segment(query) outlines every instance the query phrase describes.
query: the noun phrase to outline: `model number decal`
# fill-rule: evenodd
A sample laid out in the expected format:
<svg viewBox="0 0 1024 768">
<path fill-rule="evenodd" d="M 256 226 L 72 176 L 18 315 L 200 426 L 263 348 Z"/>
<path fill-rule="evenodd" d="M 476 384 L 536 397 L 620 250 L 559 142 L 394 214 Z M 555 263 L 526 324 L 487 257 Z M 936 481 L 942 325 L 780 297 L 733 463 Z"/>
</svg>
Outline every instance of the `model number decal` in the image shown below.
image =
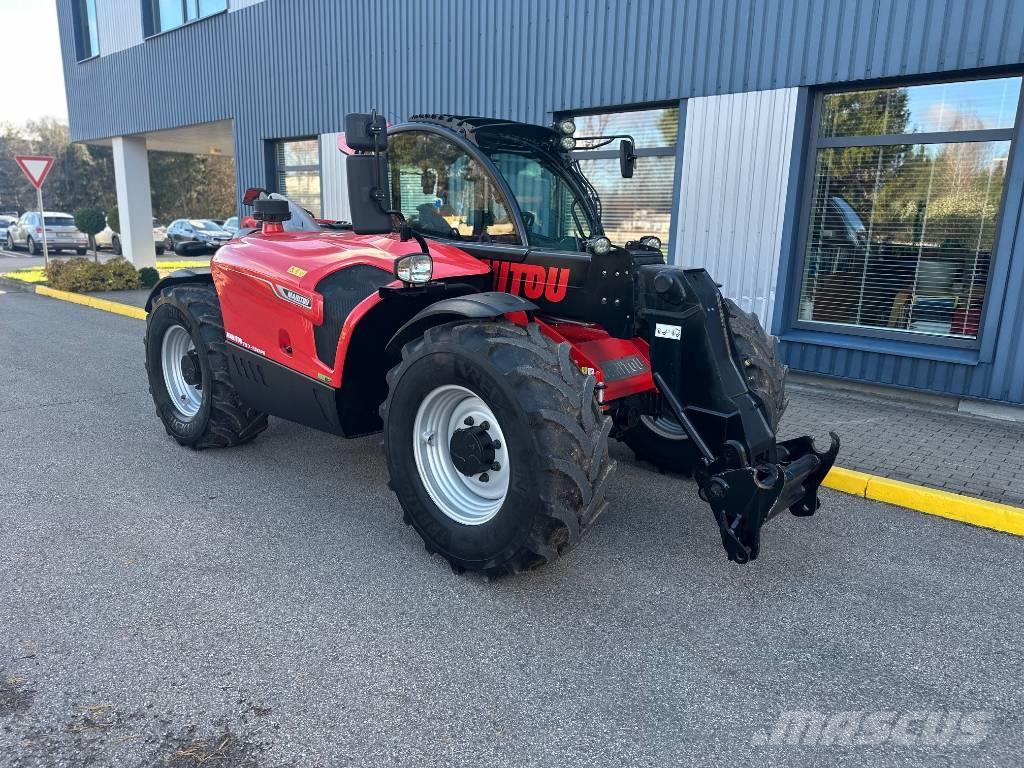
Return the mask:
<svg viewBox="0 0 1024 768">
<path fill-rule="evenodd" d="M 266 355 L 264 350 L 248 343 L 238 336 L 230 332 L 226 332 L 226 338 L 230 341 L 254 353 L 265 357 Z"/>
<path fill-rule="evenodd" d="M 676 340 L 681 340 L 681 326 L 657 323 L 655 331 L 655 337 Z"/>
</svg>

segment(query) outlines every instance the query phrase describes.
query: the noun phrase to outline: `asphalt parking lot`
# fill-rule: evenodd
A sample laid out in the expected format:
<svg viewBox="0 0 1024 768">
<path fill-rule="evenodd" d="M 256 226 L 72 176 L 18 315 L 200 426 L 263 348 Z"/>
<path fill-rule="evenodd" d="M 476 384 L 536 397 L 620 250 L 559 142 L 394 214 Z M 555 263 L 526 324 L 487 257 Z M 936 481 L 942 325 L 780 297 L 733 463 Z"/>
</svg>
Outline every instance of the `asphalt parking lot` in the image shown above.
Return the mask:
<svg viewBox="0 0 1024 768">
<path fill-rule="evenodd" d="M 708 510 L 689 484 L 639 467 L 621 449 L 610 510 L 583 545 L 545 570 L 493 582 L 453 574 L 442 560 L 428 556 L 389 492 L 378 438 L 347 442 L 277 420 L 251 446 L 196 454 L 166 438 L 145 387 L 141 322 L 27 294 L 0 294 L 0 766 L 24 766 L 649 765 L 738 763 L 880 765 L 1012 765 L 1024 746 L 1024 693 L 1021 689 L 1024 544 L 1021 539 L 826 491 L 822 513 L 810 519 L 782 518 L 765 529 L 762 558 L 745 568 L 727 563 Z M 918 713 L 914 725 L 982 712 L 977 738 L 878 738 L 874 744 L 772 739 L 779 718 L 797 709 L 832 721 L 843 713 Z"/>
</svg>

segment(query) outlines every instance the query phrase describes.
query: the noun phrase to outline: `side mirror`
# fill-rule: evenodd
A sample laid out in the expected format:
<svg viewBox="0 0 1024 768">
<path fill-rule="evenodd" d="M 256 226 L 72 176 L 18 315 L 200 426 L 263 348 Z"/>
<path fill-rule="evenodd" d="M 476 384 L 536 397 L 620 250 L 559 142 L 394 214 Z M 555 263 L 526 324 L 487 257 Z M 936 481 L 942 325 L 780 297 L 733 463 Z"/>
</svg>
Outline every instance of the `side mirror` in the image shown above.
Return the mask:
<svg viewBox="0 0 1024 768">
<path fill-rule="evenodd" d="M 632 178 L 634 174 L 637 158 L 633 141 L 629 139 L 622 139 L 619 144 L 619 155 L 620 173 L 623 178 Z"/>
<path fill-rule="evenodd" d="M 387 129 L 387 124 L 384 116 L 375 113 L 371 114 L 352 113 L 345 116 L 345 142 L 350 150 L 358 152 L 385 152 L 388 144 Z"/>
<path fill-rule="evenodd" d="M 350 215 L 353 231 L 357 234 L 386 234 L 394 230 L 392 216 L 389 212 L 388 179 L 388 171 L 386 155 L 378 154 L 354 154 L 346 158 L 347 182 L 350 206 Z"/>
<path fill-rule="evenodd" d="M 346 158 L 347 181 L 353 230 L 357 234 L 383 234 L 394 231 L 388 180 L 387 145 L 387 126 L 384 117 L 375 113 L 369 114 L 347 114 L 345 120 L 345 139 L 349 148 L 356 152 Z"/>
</svg>

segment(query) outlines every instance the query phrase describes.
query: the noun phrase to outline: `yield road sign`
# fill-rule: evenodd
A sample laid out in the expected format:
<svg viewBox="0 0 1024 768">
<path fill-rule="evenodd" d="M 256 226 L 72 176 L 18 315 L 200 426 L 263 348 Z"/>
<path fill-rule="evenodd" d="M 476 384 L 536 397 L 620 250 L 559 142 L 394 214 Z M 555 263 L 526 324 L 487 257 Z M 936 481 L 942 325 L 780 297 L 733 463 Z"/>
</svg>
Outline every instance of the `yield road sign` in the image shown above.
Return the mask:
<svg viewBox="0 0 1024 768">
<path fill-rule="evenodd" d="M 43 184 L 54 163 L 54 158 L 50 156 L 43 156 L 28 155 L 24 156 L 15 156 L 15 160 L 30 182 L 37 189 L 37 203 L 39 211 L 43 247 L 44 265 L 49 265 L 48 247 L 45 216 L 41 190 Z"/>
<path fill-rule="evenodd" d="M 25 156 L 15 156 L 15 160 L 30 182 L 36 189 L 40 189 L 53 165 L 55 159 L 51 156 L 40 156 L 29 155 Z"/>
</svg>

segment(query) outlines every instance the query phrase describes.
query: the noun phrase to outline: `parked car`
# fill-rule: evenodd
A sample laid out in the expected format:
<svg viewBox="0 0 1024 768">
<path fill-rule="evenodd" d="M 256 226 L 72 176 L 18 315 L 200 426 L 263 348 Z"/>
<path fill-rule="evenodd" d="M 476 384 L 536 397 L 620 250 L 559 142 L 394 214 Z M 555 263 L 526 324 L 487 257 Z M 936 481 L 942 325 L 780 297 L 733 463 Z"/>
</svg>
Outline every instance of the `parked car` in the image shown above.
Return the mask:
<svg viewBox="0 0 1024 768">
<path fill-rule="evenodd" d="M 221 227 L 233 235 L 237 234 L 240 227 L 240 222 L 239 217 L 234 216 L 225 220 Z"/>
<path fill-rule="evenodd" d="M 96 235 L 96 243 L 97 249 L 109 248 L 117 255 L 122 255 L 122 249 L 119 233 L 112 230 L 108 223 L 105 229 Z M 157 256 L 164 254 L 167 234 L 166 228 L 160 225 L 158 220 L 154 217 L 152 221 L 153 227 L 153 236 Z"/>
<path fill-rule="evenodd" d="M 17 216 L 0 215 L 0 242 L 6 243 L 7 230 L 9 226 L 17 222 Z"/>
<path fill-rule="evenodd" d="M 79 255 L 85 255 L 88 242 L 87 236 L 78 229 L 71 215 L 61 212 L 44 212 L 41 222 L 39 212 L 32 211 L 23 214 L 17 222 L 7 227 L 6 244 L 8 251 L 24 246 L 32 256 L 42 252 L 43 234 L 44 225 L 49 251 L 55 253 L 73 249 Z"/>
<path fill-rule="evenodd" d="M 232 238 L 232 234 L 212 220 L 206 219 L 177 219 L 168 227 L 165 240 L 165 247 L 179 255 L 194 255 L 216 250 Z"/>
</svg>

